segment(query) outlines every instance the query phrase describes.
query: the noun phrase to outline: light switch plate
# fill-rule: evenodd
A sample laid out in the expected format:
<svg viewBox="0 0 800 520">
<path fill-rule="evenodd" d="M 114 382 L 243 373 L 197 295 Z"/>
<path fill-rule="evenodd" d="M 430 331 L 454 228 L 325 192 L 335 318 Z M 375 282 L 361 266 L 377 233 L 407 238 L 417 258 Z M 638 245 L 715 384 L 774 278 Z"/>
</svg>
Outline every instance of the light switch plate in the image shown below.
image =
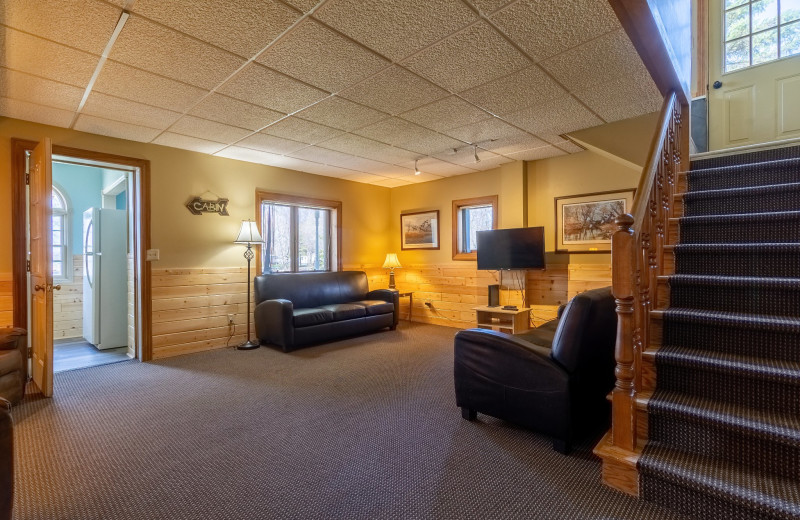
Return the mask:
<svg viewBox="0 0 800 520">
<path fill-rule="evenodd" d="M 160 260 L 160 250 L 158 249 L 148 249 L 146 252 L 146 261 L 156 261 Z"/>
</svg>

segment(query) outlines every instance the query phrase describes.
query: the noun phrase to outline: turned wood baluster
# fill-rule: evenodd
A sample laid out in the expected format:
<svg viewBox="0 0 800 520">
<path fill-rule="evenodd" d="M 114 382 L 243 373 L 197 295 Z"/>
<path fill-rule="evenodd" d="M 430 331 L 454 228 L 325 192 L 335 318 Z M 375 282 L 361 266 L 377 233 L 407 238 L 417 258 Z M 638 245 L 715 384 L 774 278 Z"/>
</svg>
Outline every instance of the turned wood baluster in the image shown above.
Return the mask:
<svg viewBox="0 0 800 520">
<path fill-rule="evenodd" d="M 612 236 L 612 288 L 615 299 L 618 322 L 615 351 L 616 365 L 615 374 L 617 379 L 612 395 L 613 424 L 612 429 L 612 441 L 614 445 L 632 451 L 636 445 L 636 418 L 635 401 L 636 395 L 635 384 L 633 333 L 634 329 L 634 291 L 632 274 L 635 268 L 634 239 L 632 228 L 634 220 L 631 215 L 625 214 L 616 218 L 617 229 Z"/>
</svg>

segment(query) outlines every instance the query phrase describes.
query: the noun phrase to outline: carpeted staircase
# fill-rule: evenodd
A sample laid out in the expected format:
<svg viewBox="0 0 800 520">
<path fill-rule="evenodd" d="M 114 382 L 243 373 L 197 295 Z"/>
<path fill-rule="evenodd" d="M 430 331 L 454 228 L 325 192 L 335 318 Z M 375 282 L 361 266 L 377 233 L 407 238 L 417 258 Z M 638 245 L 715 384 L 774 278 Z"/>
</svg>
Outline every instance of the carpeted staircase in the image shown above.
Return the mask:
<svg viewBox="0 0 800 520">
<path fill-rule="evenodd" d="M 648 441 L 638 462 L 641 497 L 679 510 L 692 517 L 708 519 L 800 519 L 800 146 L 693 162 L 683 200 L 684 216 L 672 223 L 680 239 L 674 247 L 675 273 L 662 282 L 669 284 L 670 306 L 662 311 L 663 337 L 655 356 L 657 387 L 648 403 Z"/>
</svg>

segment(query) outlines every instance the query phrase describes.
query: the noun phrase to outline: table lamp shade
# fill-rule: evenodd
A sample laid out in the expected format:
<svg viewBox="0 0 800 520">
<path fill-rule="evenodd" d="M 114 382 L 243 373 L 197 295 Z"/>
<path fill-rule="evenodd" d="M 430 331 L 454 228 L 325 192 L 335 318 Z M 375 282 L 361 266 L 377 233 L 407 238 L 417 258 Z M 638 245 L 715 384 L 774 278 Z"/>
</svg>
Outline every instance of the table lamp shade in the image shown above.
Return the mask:
<svg viewBox="0 0 800 520">
<path fill-rule="evenodd" d="M 382 267 L 385 268 L 400 268 L 402 267 L 397 257 L 397 253 L 388 253 L 386 257 L 385 261 Z"/>
<path fill-rule="evenodd" d="M 234 242 L 238 244 L 253 244 L 262 242 L 262 238 L 254 221 L 248 220 L 243 220 L 239 234 Z"/>
</svg>

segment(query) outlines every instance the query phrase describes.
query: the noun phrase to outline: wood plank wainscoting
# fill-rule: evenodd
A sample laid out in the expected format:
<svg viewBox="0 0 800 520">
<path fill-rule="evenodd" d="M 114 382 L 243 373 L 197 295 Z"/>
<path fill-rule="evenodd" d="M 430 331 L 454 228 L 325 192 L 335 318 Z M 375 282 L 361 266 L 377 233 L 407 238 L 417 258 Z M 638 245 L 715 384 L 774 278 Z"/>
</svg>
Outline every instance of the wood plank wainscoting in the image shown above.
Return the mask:
<svg viewBox="0 0 800 520">
<path fill-rule="evenodd" d="M 78 338 L 83 338 L 83 255 L 73 255 L 72 272 L 72 278 L 68 281 L 59 282 L 61 290 L 53 293 L 53 339 Z"/>
<path fill-rule="evenodd" d="M 152 284 L 153 359 L 161 358 L 236 345 L 245 340 L 246 306 L 246 267 L 221 267 L 217 268 L 184 268 L 152 269 Z M 402 291 L 414 291 L 412 321 L 458 328 L 475 327 L 475 313 L 472 308 L 486 303 L 488 285 L 499 283 L 499 274 L 494 271 L 478 271 L 474 263 L 469 266 L 448 264 L 436 265 L 410 265 L 396 271 L 397 288 Z M 523 299 L 519 291 L 520 282 L 527 295 L 535 325 L 554 318 L 559 305 L 579 292 L 610 285 L 611 269 L 609 264 L 553 264 L 544 271 L 529 271 L 524 279 L 505 273 L 501 302 L 523 306 Z M 376 265 L 345 265 L 345 270 L 364 270 L 367 274 L 370 288 L 384 288 L 388 286 L 388 271 Z M 236 327 L 234 336 L 229 340 L 228 314 L 234 314 Z M 408 299 L 402 298 L 400 305 L 401 318 L 405 319 L 409 314 Z M 250 331 L 254 338 L 254 325 Z M 432 307 L 424 305 L 429 300 Z"/>
<path fill-rule="evenodd" d="M 0 273 L 0 328 L 11 327 L 13 324 L 13 288 L 12 273 Z"/>
</svg>

